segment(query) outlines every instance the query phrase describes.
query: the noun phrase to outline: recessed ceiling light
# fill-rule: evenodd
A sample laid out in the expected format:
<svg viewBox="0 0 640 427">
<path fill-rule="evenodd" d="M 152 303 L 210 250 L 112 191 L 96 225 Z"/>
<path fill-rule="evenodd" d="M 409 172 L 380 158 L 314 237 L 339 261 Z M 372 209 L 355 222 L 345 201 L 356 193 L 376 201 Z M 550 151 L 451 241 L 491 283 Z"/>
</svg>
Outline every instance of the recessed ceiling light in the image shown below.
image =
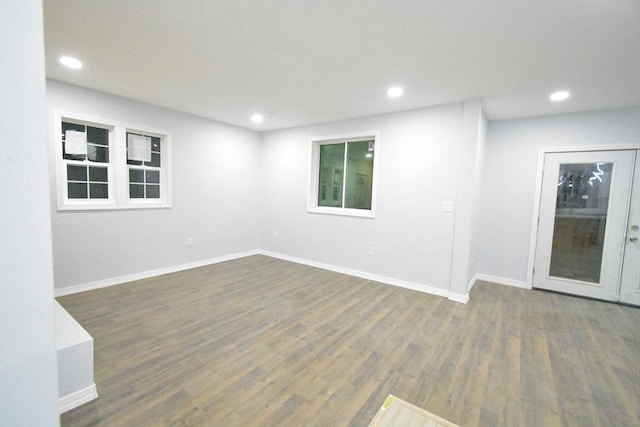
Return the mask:
<svg viewBox="0 0 640 427">
<path fill-rule="evenodd" d="M 560 101 L 565 100 L 570 96 L 569 92 L 565 91 L 559 91 L 555 92 L 550 95 L 550 100 L 555 101 Z"/>
<path fill-rule="evenodd" d="M 396 98 L 402 96 L 403 94 L 403 89 L 400 87 L 395 86 L 390 88 L 389 88 L 387 92 L 387 95 L 392 98 Z"/>
<path fill-rule="evenodd" d="M 64 65 L 69 68 L 75 69 L 79 69 L 82 68 L 82 63 L 78 59 L 68 56 L 64 56 L 60 58 L 60 62 Z"/>
<path fill-rule="evenodd" d="M 258 113 L 251 115 L 251 120 L 255 123 L 259 123 L 263 122 L 264 119 L 262 115 Z"/>
</svg>

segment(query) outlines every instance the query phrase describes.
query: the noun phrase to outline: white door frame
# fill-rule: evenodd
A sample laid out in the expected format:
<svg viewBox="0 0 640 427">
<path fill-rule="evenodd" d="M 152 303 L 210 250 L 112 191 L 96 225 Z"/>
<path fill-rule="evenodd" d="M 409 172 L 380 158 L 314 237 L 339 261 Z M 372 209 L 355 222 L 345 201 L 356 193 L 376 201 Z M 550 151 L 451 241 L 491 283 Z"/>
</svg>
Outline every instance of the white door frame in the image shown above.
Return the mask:
<svg viewBox="0 0 640 427">
<path fill-rule="evenodd" d="M 541 147 L 539 150 L 536 177 L 536 184 L 534 194 L 534 202 L 531 227 L 528 264 L 527 267 L 527 276 L 525 286 L 528 290 L 533 288 L 533 274 L 535 262 L 537 236 L 538 234 L 538 225 L 542 192 L 542 183 L 545 155 L 548 153 L 573 152 L 604 151 L 631 150 L 640 150 L 640 142 L 633 144 L 613 144 L 593 146 L 548 147 Z"/>
</svg>

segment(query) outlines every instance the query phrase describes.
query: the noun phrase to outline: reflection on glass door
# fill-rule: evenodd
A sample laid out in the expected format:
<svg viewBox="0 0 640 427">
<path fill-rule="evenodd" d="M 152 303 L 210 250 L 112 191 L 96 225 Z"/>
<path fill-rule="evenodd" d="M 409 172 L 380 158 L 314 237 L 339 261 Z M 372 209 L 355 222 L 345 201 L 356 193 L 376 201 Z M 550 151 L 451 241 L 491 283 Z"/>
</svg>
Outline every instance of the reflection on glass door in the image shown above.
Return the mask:
<svg viewBox="0 0 640 427">
<path fill-rule="evenodd" d="M 613 163 L 597 163 L 585 164 L 560 164 L 557 191 L 551 257 L 549 272 L 550 276 L 596 283 L 600 282 L 602 259 L 609 201 L 609 194 Z"/>
</svg>

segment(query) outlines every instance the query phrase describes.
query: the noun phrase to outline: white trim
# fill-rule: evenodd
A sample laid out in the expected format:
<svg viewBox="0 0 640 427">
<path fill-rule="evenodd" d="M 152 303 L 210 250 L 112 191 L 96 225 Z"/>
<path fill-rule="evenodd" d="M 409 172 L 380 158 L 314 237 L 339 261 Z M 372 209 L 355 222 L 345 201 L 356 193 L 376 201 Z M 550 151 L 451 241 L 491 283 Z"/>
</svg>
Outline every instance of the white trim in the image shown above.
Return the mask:
<svg viewBox="0 0 640 427">
<path fill-rule="evenodd" d="M 450 293 L 448 290 L 413 282 L 396 279 L 365 272 L 350 269 L 305 259 L 290 256 L 270 251 L 258 250 L 259 254 L 296 263 L 310 266 L 365 279 L 385 284 L 412 290 L 434 295 L 448 298 L 461 303 L 465 296 Z"/>
<path fill-rule="evenodd" d="M 375 214 L 373 210 L 357 209 L 344 208 L 334 207 L 310 207 L 306 210 L 311 213 L 322 214 L 336 215 L 349 216 L 361 217 L 366 218 L 375 218 Z"/>
<path fill-rule="evenodd" d="M 97 388 L 94 382 L 91 386 L 85 388 L 72 393 L 65 396 L 60 397 L 58 401 L 59 413 L 61 414 L 66 412 L 88 402 L 98 398 Z"/>
<path fill-rule="evenodd" d="M 577 152 L 600 151 L 610 151 L 631 150 L 635 150 L 640 149 L 640 143 L 628 143 L 626 144 L 595 145 L 583 146 L 576 146 L 554 147 L 541 147 L 538 151 L 546 153 L 567 152 Z"/>
<path fill-rule="evenodd" d="M 455 293 L 450 292 L 448 296 L 448 299 L 452 301 L 464 304 L 467 304 L 469 300 L 469 293 L 467 293 L 463 295 Z"/>
<path fill-rule="evenodd" d="M 59 297 L 127 283 L 134 281 L 205 266 L 255 255 L 261 255 L 301 264 L 377 282 L 446 298 L 453 301 L 465 304 L 469 301 L 469 293 L 464 295 L 453 293 L 445 289 L 404 280 L 387 277 L 365 272 L 300 258 L 290 256 L 274 252 L 262 250 L 252 250 L 247 252 L 237 253 L 220 257 L 137 273 L 117 277 L 78 285 L 59 288 L 55 289 L 55 297 Z"/>
<path fill-rule="evenodd" d="M 502 285 L 525 289 L 531 289 L 527 284 L 527 282 L 511 279 L 479 273 L 475 273 L 474 280 L 485 281 Z"/>
<path fill-rule="evenodd" d="M 478 273 L 475 273 L 468 283 L 467 288 L 467 293 L 469 293 L 475 284 L 475 283 L 478 279 Z"/>
<path fill-rule="evenodd" d="M 542 187 L 542 182 L 544 167 L 544 161 L 546 152 L 544 148 L 541 148 L 538 155 L 538 159 L 534 195 L 533 213 L 532 215 L 530 236 L 528 260 L 527 266 L 525 288 L 532 289 L 533 285 L 533 275 L 535 263 L 536 247 L 537 243 L 538 225 L 540 210 Z"/>
<path fill-rule="evenodd" d="M 250 251 L 223 256 L 215 258 L 192 262 L 153 270 L 126 275 L 113 278 L 96 281 L 84 284 L 59 288 L 55 289 L 55 297 L 59 297 L 102 288 L 126 283 L 134 281 L 163 275 L 214 264 L 259 254 L 257 250 Z"/>
</svg>

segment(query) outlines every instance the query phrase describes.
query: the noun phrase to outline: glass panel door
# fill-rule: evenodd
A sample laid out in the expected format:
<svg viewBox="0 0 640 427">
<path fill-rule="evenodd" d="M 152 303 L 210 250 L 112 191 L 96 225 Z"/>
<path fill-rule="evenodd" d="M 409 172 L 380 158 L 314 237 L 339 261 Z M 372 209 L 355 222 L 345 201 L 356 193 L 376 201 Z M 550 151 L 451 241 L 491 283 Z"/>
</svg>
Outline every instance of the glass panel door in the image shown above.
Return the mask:
<svg viewBox="0 0 640 427">
<path fill-rule="evenodd" d="M 609 300 L 617 300 L 625 241 L 626 223 L 635 151 L 621 151 L 546 153 L 541 198 L 533 287 Z"/>
</svg>

